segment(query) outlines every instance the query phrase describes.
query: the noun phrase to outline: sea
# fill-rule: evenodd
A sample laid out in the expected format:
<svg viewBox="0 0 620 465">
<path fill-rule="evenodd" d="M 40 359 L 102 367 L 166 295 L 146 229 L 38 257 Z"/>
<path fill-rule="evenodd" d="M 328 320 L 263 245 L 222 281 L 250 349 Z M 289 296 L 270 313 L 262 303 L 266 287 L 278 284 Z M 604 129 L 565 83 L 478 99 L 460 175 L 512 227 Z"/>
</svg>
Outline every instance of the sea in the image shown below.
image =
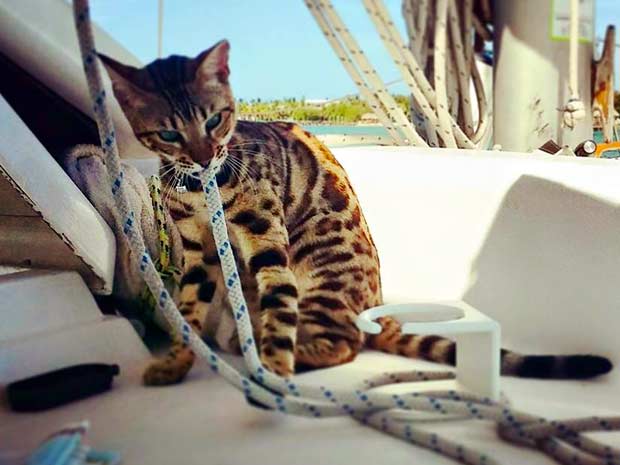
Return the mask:
<svg viewBox="0 0 620 465">
<path fill-rule="evenodd" d="M 303 125 L 304 128 L 317 135 L 339 134 L 342 135 L 362 135 L 385 136 L 389 136 L 386 130 L 383 126 L 377 125 Z M 602 158 L 616 158 L 620 159 L 620 150 L 608 150 L 602 154 Z M 593 134 L 593 139 L 598 143 L 603 142 L 603 138 L 602 131 L 596 129 Z"/>
<path fill-rule="evenodd" d="M 304 125 L 303 127 L 314 134 L 319 135 L 337 134 L 352 135 L 364 135 L 385 136 L 389 136 L 386 130 L 383 126 L 377 125 Z"/>
<path fill-rule="evenodd" d="M 358 135 L 369 134 L 367 135 L 387 136 L 388 134 L 384 127 L 379 125 L 304 125 L 303 127 L 309 131 L 317 135 L 334 134 Z M 603 134 L 601 130 L 594 130 L 593 134 L 593 138 L 596 143 L 600 143 L 603 142 Z"/>
</svg>

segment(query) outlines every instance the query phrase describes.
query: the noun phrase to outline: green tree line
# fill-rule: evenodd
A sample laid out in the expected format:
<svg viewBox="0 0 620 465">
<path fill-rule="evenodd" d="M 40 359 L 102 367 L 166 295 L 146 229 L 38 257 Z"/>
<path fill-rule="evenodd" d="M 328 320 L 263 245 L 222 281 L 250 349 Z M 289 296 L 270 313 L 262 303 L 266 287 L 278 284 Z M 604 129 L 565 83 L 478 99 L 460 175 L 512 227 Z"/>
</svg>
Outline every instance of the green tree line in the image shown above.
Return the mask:
<svg viewBox="0 0 620 465">
<path fill-rule="evenodd" d="M 304 98 L 300 99 L 290 98 L 278 100 L 264 101 L 259 98 L 250 100 L 237 100 L 237 107 L 241 117 L 262 120 L 287 120 L 322 123 L 335 122 L 356 123 L 360 122 L 363 115 L 372 112 L 366 102 L 357 97 L 351 97 L 321 105 L 306 102 Z M 409 118 L 410 113 L 409 98 L 404 95 L 394 95 L 395 100 Z M 620 92 L 615 92 L 614 105 L 617 111 L 620 112 Z"/>
<path fill-rule="evenodd" d="M 357 97 L 351 97 L 320 105 L 307 102 L 303 98 L 299 100 L 292 98 L 279 100 L 265 101 L 254 99 L 249 101 L 241 99 L 236 103 L 241 118 L 265 120 L 287 120 L 317 122 L 337 122 L 356 123 L 361 121 L 363 115 L 372 112 L 366 102 Z M 409 98 L 404 95 L 395 95 L 394 97 L 397 103 L 409 117 Z"/>
</svg>

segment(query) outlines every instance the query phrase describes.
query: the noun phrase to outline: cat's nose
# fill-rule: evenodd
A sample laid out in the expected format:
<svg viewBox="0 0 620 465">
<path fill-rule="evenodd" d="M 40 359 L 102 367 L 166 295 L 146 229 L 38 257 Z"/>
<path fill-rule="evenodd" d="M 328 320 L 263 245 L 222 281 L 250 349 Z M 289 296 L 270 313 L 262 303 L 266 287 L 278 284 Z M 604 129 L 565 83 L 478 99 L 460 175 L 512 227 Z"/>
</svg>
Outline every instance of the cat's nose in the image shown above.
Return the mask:
<svg viewBox="0 0 620 465">
<path fill-rule="evenodd" d="M 213 157 L 213 151 L 205 148 L 201 150 L 195 150 L 190 153 L 192 160 L 197 163 L 204 167 L 207 166 Z"/>
<path fill-rule="evenodd" d="M 216 152 L 216 147 L 213 145 L 207 142 L 203 143 L 197 144 L 190 148 L 189 154 L 194 161 L 204 167 L 208 166 L 211 160 L 213 159 Z"/>
</svg>

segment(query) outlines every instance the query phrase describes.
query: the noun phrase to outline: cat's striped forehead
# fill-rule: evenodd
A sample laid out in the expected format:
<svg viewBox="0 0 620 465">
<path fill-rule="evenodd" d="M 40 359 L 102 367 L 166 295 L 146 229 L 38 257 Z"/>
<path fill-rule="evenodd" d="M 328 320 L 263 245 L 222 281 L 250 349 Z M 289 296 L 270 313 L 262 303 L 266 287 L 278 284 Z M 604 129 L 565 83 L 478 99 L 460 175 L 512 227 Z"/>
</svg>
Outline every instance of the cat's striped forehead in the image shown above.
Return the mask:
<svg viewBox="0 0 620 465">
<path fill-rule="evenodd" d="M 159 59 L 146 66 L 143 71 L 147 76 L 151 87 L 150 91 L 157 94 L 166 100 L 171 111 L 184 121 L 188 122 L 197 116 L 196 112 L 203 107 L 198 104 L 197 98 L 187 86 L 195 80 L 196 67 L 191 59 L 182 56 L 174 55 L 164 59 Z M 202 118 L 207 116 L 203 109 L 201 113 Z M 176 128 L 176 124 L 172 123 L 172 126 Z M 174 122 L 176 118 L 170 118 Z"/>
<path fill-rule="evenodd" d="M 196 67 L 195 60 L 187 57 L 177 55 L 173 55 L 167 58 L 155 60 L 144 68 L 147 77 L 153 87 L 152 91 L 160 91 L 163 89 L 176 89 L 194 81 L 196 72 Z"/>
</svg>

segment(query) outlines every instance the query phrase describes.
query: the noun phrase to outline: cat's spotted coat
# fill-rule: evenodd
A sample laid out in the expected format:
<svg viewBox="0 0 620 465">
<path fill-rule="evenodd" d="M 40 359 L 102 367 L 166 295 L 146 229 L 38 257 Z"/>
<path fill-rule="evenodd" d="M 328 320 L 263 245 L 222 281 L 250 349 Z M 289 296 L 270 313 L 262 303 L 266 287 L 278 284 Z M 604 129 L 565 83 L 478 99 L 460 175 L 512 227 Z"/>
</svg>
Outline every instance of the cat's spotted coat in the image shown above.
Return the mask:
<svg viewBox="0 0 620 465">
<path fill-rule="evenodd" d="M 378 256 L 368 226 L 347 175 L 330 151 L 311 134 L 292 123 L 257 123 L 236 120 L 234 99 L 228 82 L 228 43 L 223 41 L 193 59 L 176 56 L 154 62 L 142 69 L 125 66 L 107 57 L 101 57 L 112 80 L 115 93 L 139 141 L 161 156 L 167 206 L 181 235 L 184 249 L 184 267 L 178 299 L 180 311 L 194 330 L 216 342 L 223 350 L 240 351 L 207 215 L 204 197 L 194 173 L 211 162 L 220 167 L 218 178 L 231 239 L 262 360 L 267 368 L 283 376 L 291 376 L 298 367 L 327 367 L 351 361 L 365 344 L 380 350 L 447 363 L 455 363 L 455 343 L 437 336 L 402 336 L 396 323 L 387 317 L 381 320 L 384 330 L 380 335 L 366 338 L 355 325 L 355 317 L 365 309 L 382 303 Z M 607 372 L 610 367 L 606 359 L 588 356 L 554 357 L 526 357 L 503 351 L 502 373 L 546 377 L 585 377 Z M 193 365 L 194 353 L 177 340 L 166 357 L 153 363 L 144 374 L 146 384 L 168 384 L 180 381 Z"/>
</svg>

